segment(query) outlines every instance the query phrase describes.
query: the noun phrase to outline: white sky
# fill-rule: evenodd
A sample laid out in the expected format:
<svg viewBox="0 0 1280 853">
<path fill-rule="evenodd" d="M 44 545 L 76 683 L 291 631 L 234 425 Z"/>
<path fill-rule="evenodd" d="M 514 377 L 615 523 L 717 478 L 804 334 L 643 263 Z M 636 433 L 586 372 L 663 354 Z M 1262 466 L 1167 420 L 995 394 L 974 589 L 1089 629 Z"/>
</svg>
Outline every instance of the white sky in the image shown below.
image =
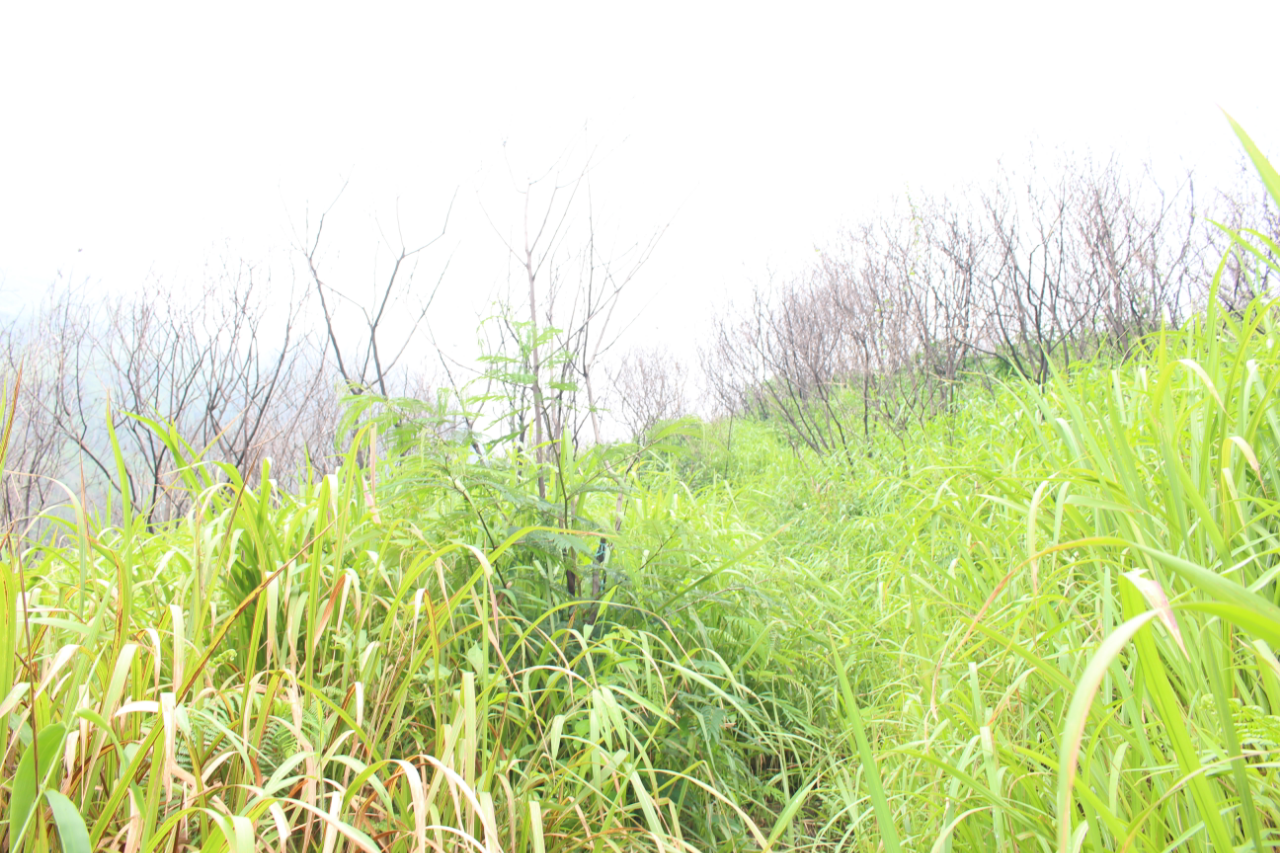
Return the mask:
<svg viewBox="0 0 1280 853">
<path fill-rule="evenodd" d="M 1227 107 L 1268 151 L 1280 144 L 1273 45 L 1280 34 L 1280 3 L 1070 3 L 638 3 L 202 4 L 5 4 L 0 14 L 0 298 L 20 302 L 62 274 L 97 287 L 125 288 L 152 277 L 197 281 L 203 264 L 226 254 L 270 265 L 277 282 L 289 280 L 288 252 L 307 211 L 326 207 L 346 181 L 329 240 L 337 282 L 355 293 L 373 284 L 378 222 L 394 232 L 397 208 L 407 241 L 433 236 L 456 189 L 458 199 L 448 232 L 429 264 L 453 255 L 434 326 L 470 342 L 476 314 L 504 276 L 504 251 L 479 211 L 482 202 L 503 228 L 515 222 L 507 162 L 518 180 L 541 173 L 570 144 L 598 149 L 592 194 L 598 223 L 617 247 L 644 240 L 664 224 L 670 227 L 636 287 L 634 306 L 649 305 L 632 332 L 680 343 L 698 334 L 712 305 L 767 278 L 767 269 L 794 270 L 841 226 L 896 192 L 934 190 L 989 174 L 1000 157 L 1024 154 L 1029 144 L 1186 163 L 1213 181 L 1235 168 L 1237 147 L 1216 105 Z"/>
</svg>

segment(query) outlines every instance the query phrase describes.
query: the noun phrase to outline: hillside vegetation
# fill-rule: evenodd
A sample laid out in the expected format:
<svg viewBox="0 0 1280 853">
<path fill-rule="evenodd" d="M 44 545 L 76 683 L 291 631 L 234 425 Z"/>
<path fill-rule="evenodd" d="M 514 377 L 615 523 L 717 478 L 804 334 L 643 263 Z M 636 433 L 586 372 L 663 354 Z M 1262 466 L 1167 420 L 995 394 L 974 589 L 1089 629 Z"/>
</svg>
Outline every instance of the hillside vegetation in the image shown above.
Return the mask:
<svg viewBox="0 0 1280 853">
<path fill-rule="evenodd" d="M 251 476 L 227 461 L 208 462 L 171 424 L 136 418 L 172 460 L 185 515 L 157 524 L 123 487 L 99 506 L 69 486 L 61 512 L 6 531 L 0 568 L 0 847 L 8 850 L 289 851 L 849 850 L 1265 850 L 1280 847 L 1280 483 L 1279 308 L 1266 295 L 1226 308 L 1216 296 L 1224 259 L 1203 312 L 1133 343 L 1128 356 L 1045 366 L 1043 377 L 960 373 L 937 410 L 828 455 L 797 439 L 786 417 L 765 409 L 717 421 L 674 420 L 633 444 L 479 442 L 454 413 L 411 400 L 354 396 L 337 434 L 349 437 L 336 468 L 279 489 L 268 461 Z M 1237 262 L 1263 270 L 1280 251 L 1262 233 L 1235 233 Z M 1280 177 L 1251 149 L 1270 192 L 1280 202 Z M 3 423 L 12 424 L 20 374 L 13 375 Z M 114 431 L 109 433 L 120 478 L 129 477 Z M 858 388 L 834 388 L 856 412 Z"/>
</svg>

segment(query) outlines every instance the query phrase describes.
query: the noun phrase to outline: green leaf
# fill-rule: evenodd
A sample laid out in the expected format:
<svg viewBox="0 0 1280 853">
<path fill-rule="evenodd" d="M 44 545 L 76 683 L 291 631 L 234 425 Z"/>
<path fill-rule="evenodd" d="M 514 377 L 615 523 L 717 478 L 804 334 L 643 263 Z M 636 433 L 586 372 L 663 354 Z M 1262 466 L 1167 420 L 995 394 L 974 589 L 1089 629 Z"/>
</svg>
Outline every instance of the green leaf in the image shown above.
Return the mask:
<svg viewBox="0 0 1280 853">
<path fill-rule="evenodd" d="M 1156 611 L 1147 611 L 1126 622 L 1109 635 L 1092 657 L 1078 683 L 1065 719 L 1060 742 L 1057 797 L 1058 841 L 1060 853 L 1072 851 L 1071 818 L 1072 812 L 1071 797 L 1083 735 L 1093 699 L 1110 666 L 1137 631 L 1158 615 Z"/>
<path fill-rule="evenodd" d="M 1232 618 L 1238 624 L 1270 640 L 1280 632 L 1280 608 L 1238 583 L 1190 561 L 1157 549 L 1134 543 L 1125 542 L 1128 546 L 1147 554 L 1221 604 L 1231 605 L 1246 612 L 1248 619 L 1243 618 L 1245 614 Z"/>
<path fill-rule="evenodd" d="M 787 829 L 807 797 L 821 779 L 815 777 L 810 783 L 796 792 L 787 803 L 778 817 L 768 839 L 770 848 Z"/>
<path fill-rule="evenodd" d="M 1260 175 L 1273 201 L 1280 207 L 1280 175 L 1242 127 L 1228 114 L 1224 110 L 1225 115 Z"/>
<path fill-rule="evenodd" d="M 29 746 L 19 762 L 12 784 L 9 806 L 9 851 L 21 850 L 20 846 L 45 780 L 47 780 L 60 760 L 59 752 L 66 728 L 58 722 L 43 728 L 33 745 Z M 37 754 L 43 778 L 37 781 Z"/>
<path fill-rule="evenodd" d="M 861 761 L 881 838 L 887 853 L 900 853 L 900 843 L 896 826 L 885 795 L 880 771 L 868 740 L 862 718 L 848 679 L 844 663 L 838 655 L 832 643 L 833 659 L 837 673 L 840 693 L 845 709 L 848 729 L 851 733 Z"/>
<path fill-rule="evenodd" d="M 51 790 L 44 792 L 51 809 L 58 831 L 59 840 L 63 853 L 91 853 L 92 849 L 86 824 L 80 812 L 69 798 L 56 791 Z"/>
</svg>

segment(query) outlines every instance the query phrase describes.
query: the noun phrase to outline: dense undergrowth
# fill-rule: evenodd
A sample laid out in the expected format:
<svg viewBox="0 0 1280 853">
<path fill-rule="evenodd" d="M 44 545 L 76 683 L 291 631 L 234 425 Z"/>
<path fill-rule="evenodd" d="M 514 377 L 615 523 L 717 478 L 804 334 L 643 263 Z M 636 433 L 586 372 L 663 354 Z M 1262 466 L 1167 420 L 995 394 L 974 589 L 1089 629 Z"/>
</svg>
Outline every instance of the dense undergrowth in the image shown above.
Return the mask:
<svg viewBox="0 0 1280 853">
<path fill-rule="evenodd" d="M 647 444 L 569 453 L 566 442 L 540 467 L 528 451 L 439 438 L 404 402 L 363 406 L 343 464 L 292 494 L 276 490 L 268 467 L 248 485 L 233 467 L 207 464 L 164 424 L 151 424 L 181 465 L 192 509 L 180 523 L 149 528 L 136 506 L 84 507 L 73 489 L 52 522 L 7 532 L 0 564 L 0 847 L 10 850 L 505 850 L 1262 850 L 1280 847 L 1280 505 L 1275 461 L 1280 450 L 1280 308 L 1262 299 L 1236 314 L 1211 309 L 1180 330 L 1158 334 L 1124 364 L 1079 364 L 1043 385 L 970 381 L 946 415 L 835 461 L 793 449 L 777 424 L 752 420 L 675 424 Z"/>
</svg>

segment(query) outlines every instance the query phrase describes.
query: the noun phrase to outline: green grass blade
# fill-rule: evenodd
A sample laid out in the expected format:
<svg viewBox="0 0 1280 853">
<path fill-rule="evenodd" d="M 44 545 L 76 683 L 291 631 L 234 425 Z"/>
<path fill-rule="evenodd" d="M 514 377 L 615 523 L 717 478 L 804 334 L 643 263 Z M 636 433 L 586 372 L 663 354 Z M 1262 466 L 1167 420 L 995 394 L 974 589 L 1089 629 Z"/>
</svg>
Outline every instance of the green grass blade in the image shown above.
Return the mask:
<svg viewBox="0 0 1280 853">
<path fill-rule="evenodd" d="M 833 658 L 839 685 L 839 694 L 844 706 L 846 730 L 853 740 L 860 759 L 868 788 L 881 838 L 887 853 L 900 853 L 901 849 L 897 828 L 884 791 L 881 775 L 867 736 L 861 714 L 851 688 L 844 665 L 832 643 Z"/>
<path fill-rule="evenodd" d="M 58 832 L 59 840 L 63 853 L 92 853 L 87 826 L 80 812 L 69 798 L 57 791 L 47 790 L 44 795 L 51 809 Z"/>
<path fill-rule="evenodd" d="M 1251 161 L 1257 170 L 1273 201 L 1280 207 L 1280 175 L 1242 127 L 1228 114 L 1224 113 L 1232 128 L 1241 142 Z"/>
</svg>

